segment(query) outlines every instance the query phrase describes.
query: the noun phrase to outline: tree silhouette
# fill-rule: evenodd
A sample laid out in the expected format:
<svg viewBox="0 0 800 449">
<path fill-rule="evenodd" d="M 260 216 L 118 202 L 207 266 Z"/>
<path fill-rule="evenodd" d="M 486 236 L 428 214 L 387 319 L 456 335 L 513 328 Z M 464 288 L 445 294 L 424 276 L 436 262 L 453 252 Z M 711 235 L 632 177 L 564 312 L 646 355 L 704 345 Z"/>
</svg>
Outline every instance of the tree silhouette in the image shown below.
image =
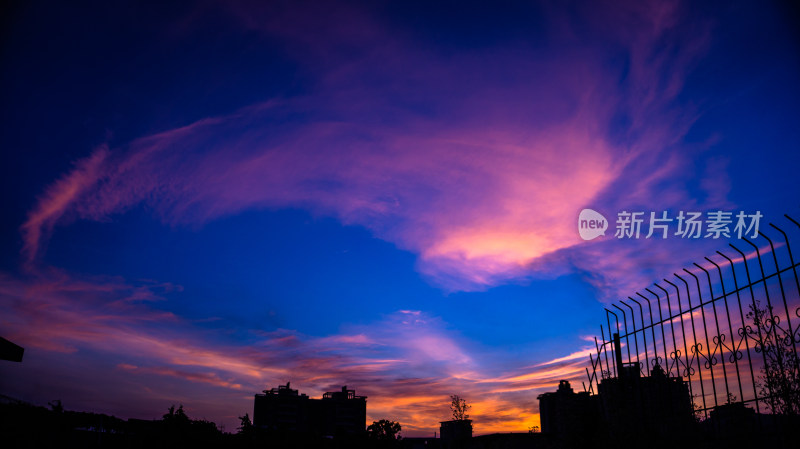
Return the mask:
<svg viewBox="0 0 800 449">
<path fill-rule="evenodd" d="M 241 423 L 238 428 L 236 433 L 240 435 L 249 435 L 253 433 L 253 423 L 250 419 L 250 415 L 247 413 L 245 413 L 244 416 L 240 416 L 239 419 Z"/>
<path fill-rule="evenodd" d="M 190 420 L 188 416 L 185 412 L 182 403 L 177 410 L 176 410 L 174 405 L 170 406 L 167 413 L 162 417 L 165 422 L 177 424 L 188 424 Z"/>
<path fill-rule="evenodd" d="M 238 430 L 240 431 L 237 433 L 246 433 L 250 431 L 253 427 L 253 423 L 250 419 L 250 415 L 247 413 L 245 413 L 244 416 L 240 416 L 239 418 L 242 422 Z"/>
<path fill-rule="evenodd" d="M 451 408 L 453 419 L 459 421 L 466 420 L 470 417 L 467 413 L 471 407 L 471 406 L 466 403 L 465 399 L 464 399 L 457 395 L 451 395 Z"/>
<path fill-rule="evenodd" d="M 703 414 L 703 407 L 697 402 L 700 398 L 700 394 L 694 394 L 691 399 L 692 403 L 693 419 L 696 423 L 702 422 Z"/>
<path fill-rule="evenodd" d="M 772 413 L 794 415 L 800 413 L 800 365 L 798 357 L 793 348 L 793 338 L 791 331 L 787 332 L 782 329 L 779 316 L 774 315 L 772 306 L 762 307 L 759 300 L 749 306 L 750 310 L 747 314 L 747 318 L 751 320 L 756 330 L 748 329 L 748 333 L 758 340 L 755 351 L 763 353 L 765 362 L 761 369 L 760 378 L 757 382 L 760 395 L 765 398 L 766 405 Z"/>
<path fill-rule="evenodd" d="M 52 411 L 56 413 L 62 413 L 64 412 L 64 408 L 60 399 L 54 401 L 48 402 L 48 404 L 51 408 Z"/>
<path fill-rule="evenodd" d="M 399 432 L 401 431 L 401 427 L 400 423 L 383 419 L 375 422 L 368 426 L 367 430 L 369 438 L 378 441 L 393 441 L 399 439 Z"/>
</svg>

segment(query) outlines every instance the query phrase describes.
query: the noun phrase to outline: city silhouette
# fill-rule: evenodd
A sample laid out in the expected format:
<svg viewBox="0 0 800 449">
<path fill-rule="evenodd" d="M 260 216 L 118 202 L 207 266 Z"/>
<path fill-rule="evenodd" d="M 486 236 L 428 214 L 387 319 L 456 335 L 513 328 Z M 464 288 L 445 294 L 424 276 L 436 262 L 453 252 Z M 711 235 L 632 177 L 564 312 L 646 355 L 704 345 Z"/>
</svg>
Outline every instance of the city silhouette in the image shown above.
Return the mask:
<svg viewBox="0 0 800 449">
<path fill-rule="evenodd" d="M 778 448 L 795 447 L 794 431 L 800 423 L 800 417 L 791 410 L 798 405 L 798 395 L 779 398 L 787 413 L 761 414 L 732 397 L 724 404 L 711 408 L 702 420 L 690 392 L 688 382 L 679 377 L 670 377 L 658 363 L 643 377 L 640 363 L 623 363 L 620 334 L 613 334 L 614 375 L 606 374 L 597 386 L 597 393 L 575 392 L 567 380 L 560 381 L 555 390 L 538 396 L 541 427 L 525 431 L 474 436 L 469 402 L 457 395 L 450 396 L 452 419 L 441 422 L 437 437 L 401 437 L 402 423 L 383 419 L 366 426 L 367 398 L 344 386 L 315 399 L 292 388 L 290 382 L 254 395 L 252 420 L 248 411 L 240 417 L 240 425 L 235 432 L 225 432 L 211 421 L 189 418 L 182 405 L 170 405 L 160 420 L 122 419 L 104 414 L 66 410 L 60 400 L 51 401 L 46 408 L 0 395 L 0 438 L 6 447 L 90 447 L 101 448 L 160 447 L 323 448 L 406 448 L 477 449 L 606 447 L 611 448 L 670 447 L 690 440 L 695 447 L 742 447 L 765 443 Z M 2 359 L 20 363 L 21 348 L 6 341 Z M 795 393 L 800 386 L 795 384 L 790 386 Z M 798 363 L 787 357 L 786 363 Z"/>
<path fill-rule="evenodd" d="M 755 250 L 750 256 L 731 243 L 729 247 L 742 256 L 737 265 L 725 252 L 716 251 L 715 260 L 728 261 L 727 267 L 710 258 L 704 259 L 719 272 L 716 284 L 705 267 L 694 263 L 695 271 L 684 269 L 684 276 L 697 280 L 694 286 L 676 272 L 675 279 L 683 282 L 683 289 L 665 277 L 663 281 L 673 288 L 672 294 L 658 282 L 644 289 L 652 298 L 639 293 L 611 305 L 618 313 L 606 307 L 606 324 L 600 326 L 601 341 L 594 339 L 596 351 L 590 356 L 582 391 L 575 391 L 569 380 L 563 379 L 549 391 L 537 395 L 540 425 L 514 432 L 474 435 L 473 424 L 491 416 L 473 416 L 469 400 L 455 393 L 449 397 L 451 417 L 442 421 L 431 437 L 402 437 L 402 423 L 387 417 L 368 424 L 368 398 L 345 385 L 313 398 L 288 383 L 253 394 L 252 411 L 244 411 L 234 432 L 221 429 L 212 421 L 189 417 L 182 404 L 169 404 L 160 420 L 122 419 L 106 414 L 68 410 L 58 398 L 41 407 L 7 396 L 0 396 L 0 435 L 5 447 L 147 447 L 404 448 L 477 449 L 606 447 L 610 448 L 671 447 L 689 442 L 696 447 L 744 447 L 764 444 L 781 449 L 796 446 L 795 430 L 800 426 L 800 360 L 797 349 L 798 331 L 792 311 L 800 318 L 798 263 L 792 252 L 792 239 L 779 225 L 769 223 L 784 239 L 784 247 L 776 249 L 768 234 L 759 233 L 759 238 L 768 241 L 775 266 L 764 271 L 762 254 L 757 244 L 745 239 Z M 24 348 L 0 336 L 1 363 L 24 364 Z M 703 289 L 696 271 L 707 274 L 707 289 Z M 784 221 L 800 230 L 800 223 L 787 214 Z M 744 272 L 746 281 L 738 281 L 737 272 Z M 759 272 L 750 273 L 750 267 L 760 266 Z M 780 286 L 770 293 L 769 284 Z"/>
</svg>

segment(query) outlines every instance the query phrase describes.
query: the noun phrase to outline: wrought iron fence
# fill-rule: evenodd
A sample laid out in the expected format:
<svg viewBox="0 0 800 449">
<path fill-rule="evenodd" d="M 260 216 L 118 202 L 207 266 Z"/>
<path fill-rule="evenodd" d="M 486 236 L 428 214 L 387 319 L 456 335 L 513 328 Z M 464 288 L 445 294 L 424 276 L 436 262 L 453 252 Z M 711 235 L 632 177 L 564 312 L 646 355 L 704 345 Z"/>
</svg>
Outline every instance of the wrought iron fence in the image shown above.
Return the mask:
<svg viewBox="0 0 800 449">
<path fill-rule="evenodd" d="M 775 411 L 775 390 L 765 383 L 765 369 L 776 363 L 771 352 L 777 347 L 784 351 L 787 365 L 778 367 L 781 374 L 800 379 L 797 347 L 800 342 L 800 280 L 790 235 L 777 225 L 771 223 L 754 239 L 741 238 L 741 244 L 734 245 L 684 269 L 606 308 L 606 327 L 600 326 L 601 341 L 595 337 L 596 355 L 590 355 L 591 369 L 587 368 L 588 384 L 583 388 L 594 395 L 600 380 L 617 375 L 612 333 L 618 333 L 623 344 L 622 355 L 631 364 L 638 364 L 641 376 L 649 375 L 657 364 L 671 377 L 681 377 L 687 382 L 697 413 L 707 416 L 714 407 L 731 402 L 741 402 L 753 405 L 757 412 Z M 781 224 L 792 232 L 800 230 L 799 222 L 785 214 L 786 222 Z"/>
</svg>

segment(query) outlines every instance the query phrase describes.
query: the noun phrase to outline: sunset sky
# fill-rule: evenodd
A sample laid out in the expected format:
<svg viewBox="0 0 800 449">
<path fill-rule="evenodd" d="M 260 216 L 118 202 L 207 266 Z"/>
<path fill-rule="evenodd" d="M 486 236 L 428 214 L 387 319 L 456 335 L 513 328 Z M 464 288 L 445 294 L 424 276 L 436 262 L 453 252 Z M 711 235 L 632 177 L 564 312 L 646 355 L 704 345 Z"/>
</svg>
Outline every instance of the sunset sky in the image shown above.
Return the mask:
<svg viewBox="0 0 800 449">
<path fill-rule="evenodd" d="M 762 226 L 786 213 L 800 215 L 800 46 L 796 13 L 780 3 L 730 2 L 465 2 L 461 1 L 231 2 L 204 1 L 158 6 L 128 2 L 67 3 L 15 2 L 2 15 L 0 46 L 2 228 L 0 246 L 0 335 L 26 348 L 23 363 L 0 362 L 0 394 L 42 405 L 59 398 L 66 408 L 148 419 L 159 418 L 171 404 L 183 403 L 190 417 L 208 419 L 235 431 L 240 414 L 251 413 L 254 394 L 287 382 L 312 398 L 345 385 L 368 397 L 368 420 L 399 420 L 406 436 L 431 435 L 449 415 L 449 394 L 459 394 L 471 404 L 476 434 L 525 430 L 539 424 L 537 396 L 569 378 L 579 390 L 607 302 L 625 296 L 727 245 L 727 239 L 617 239 L 613 232 L 618 211 L 762 212 Z M 605 236 L 586 242 L 578 235 L 577 216 L 584 207 L 599 211 L 612 222 Z"/>
</svg>

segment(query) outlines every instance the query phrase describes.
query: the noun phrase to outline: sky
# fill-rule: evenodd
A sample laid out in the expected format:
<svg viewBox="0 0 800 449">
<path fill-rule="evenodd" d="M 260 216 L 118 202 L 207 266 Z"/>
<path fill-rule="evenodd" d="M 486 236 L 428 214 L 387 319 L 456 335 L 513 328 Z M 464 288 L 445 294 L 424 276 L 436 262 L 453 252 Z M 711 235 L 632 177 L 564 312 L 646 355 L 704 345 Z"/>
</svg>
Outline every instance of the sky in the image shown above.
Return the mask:
<svg viewBox="0 0 800 449">
<path fill-rule="evenodd" d="M 368 397 L 368 420 L 399 420 L 406 436 L 432 435 L 449 415 L 449 394 L 459 394 L 470 403 L 476 433 L 523 431 L 539 424 L 537 396 L 568 378 L 579 391 L 607 303 L 631 294 L 734 241 L 714 238 L 616 238 L 614 232 L 619 212 L 759 212 L 764 226 L 786 214 L 800 215 L 796 179 L 800 158 L 800 57 L 796 11 L 781 3 L 691 2 L 290 2 L 200 1 L 166 5 L 135 2 L 91 2 L 80 5 L 12 2 L 3 14 L 0 38 L 0 127 L 2 210 L 0 250 L 0 335 L 26 348 L 23 363 L 0 363 L 0 394 L 43 405 L 60 398 L 66 408 L 148 419 L 159 418 L 171 404 L 183 404 L 190 417 L 206 418 L 235 431 L 239 416 L 252 412 L 253 394 L 287 383 L 314 398 L 345 385 Z M 604 236 L 584 241 L 578 233 L 578 214 L 587 207 L 602 213 L 610 225 Z"/>
</svg>

